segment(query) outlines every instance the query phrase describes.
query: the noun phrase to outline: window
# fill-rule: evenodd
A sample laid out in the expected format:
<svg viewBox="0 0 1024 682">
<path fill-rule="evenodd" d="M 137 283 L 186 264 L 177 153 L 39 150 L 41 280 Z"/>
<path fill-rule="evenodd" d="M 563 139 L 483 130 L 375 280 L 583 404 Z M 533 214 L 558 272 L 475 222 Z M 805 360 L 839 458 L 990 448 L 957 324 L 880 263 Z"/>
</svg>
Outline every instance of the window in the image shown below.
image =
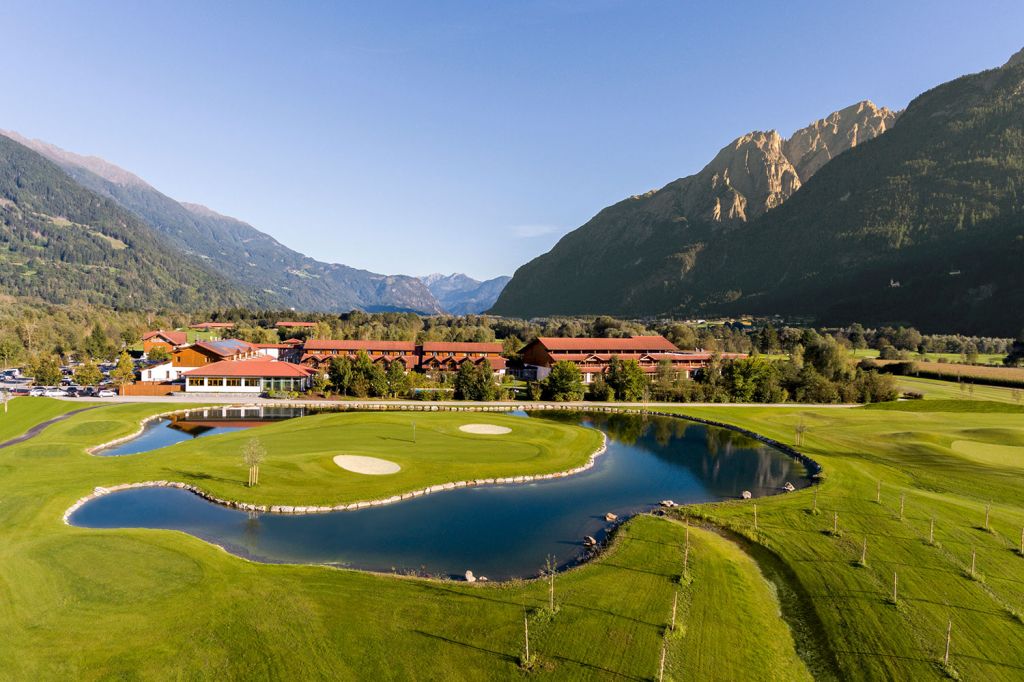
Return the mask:
<svg viewBox="0 0 1024 682">
<path fill-rule="evenodd" d="M 260 387 L 260 380 L 257 378 L 245 378 L 245 387 Z"/>
<path fill-rule="evenodd" d="M 216 377 L 214 378 L 207 378 L 207 386 L 223 386 L 224 379 L 220 377 Z"/>
<path fill-rule="evenodd" d="M 225 385 L 231 387 L 238 387 L 242 385 L 240 378 L 227 378 Z"/>
<path fill-rule="evenodd" d="M 188 377 L 188 386 L 203 386 L 204 382 L 202 378 L 198 377 Z"/>
</svg>

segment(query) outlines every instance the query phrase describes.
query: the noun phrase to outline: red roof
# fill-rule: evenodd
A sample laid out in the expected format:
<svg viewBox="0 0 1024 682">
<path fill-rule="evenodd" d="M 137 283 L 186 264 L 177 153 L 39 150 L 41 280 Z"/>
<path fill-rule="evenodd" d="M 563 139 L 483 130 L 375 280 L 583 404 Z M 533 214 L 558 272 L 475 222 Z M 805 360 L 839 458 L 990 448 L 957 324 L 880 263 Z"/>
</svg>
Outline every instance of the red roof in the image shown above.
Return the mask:
<svg viewBox="0 0 1024 682">
<path fill-rule="evenodd" d="M 183 331 L 170 331 L 156 330 L 144 333 L 142 337 L 143 341 L 147 341 L 155 338 L 160 337 L 167 341 L 171 344 L 177 346 L 187 343 L 187 333 Z"/>
<path fill-rule="evenodd" d="M 295 338 L 291 338 L 281 342 L 285 344 L 293 346 L 296 345 L 300 345 L 304 342 L 302 340 Z"/>
<path fill-rule="evenodd" d="M 246 360 L 231 360 L 214 362 L 199 368 L 182 373 L 184 376 L 205 377 L 249 377 L 272 378 L 305 378 L 313 371 L 308 368 L 286 362 L 260 359 L 248 359 Z"/>
<path fill-rule="evenodd" d="M 259 343 L 255 344 L 252 344 L 256 347 L 262 349 L 289 349 L 293 347 L 293 344 L 281 343 Z"/>
<path fill-rule="evenodd" d="M 630 352 L 636 353 L 649 352 L 680 352 L 678 348 L 665 338 L 661 336 L 635 336 L 627 338 L 580 338 L 538 337 L 537 341 L 549 351 L 564 352 L 594 352 L 607 353 Z"/>
<path fill-rule="evenodd" d="M 400 341 L 345 340 L 307 340 L 304 345 L 304 350 L 312 352 L 327 350 L 347 350 L 356 351 L 360 350 L 371 351 L 399 351 L 409 353 L 414 353 L 416 345 L 412 342 Z"/>
<path fill-rule="evenodd" d="M 482 352 L 501 353 L 504 349 L 502 344 L 498 342 L 428 342 L 421 345 L 424 352 L 442 352 L 473 353 Z"/>
<path fill-rule="evenodd" d="M 317 324 L 313 322 L 294 321 L 283 320 L 277 321 L 275 326 L 280 327 L 313 327 Z"/>
</svg>

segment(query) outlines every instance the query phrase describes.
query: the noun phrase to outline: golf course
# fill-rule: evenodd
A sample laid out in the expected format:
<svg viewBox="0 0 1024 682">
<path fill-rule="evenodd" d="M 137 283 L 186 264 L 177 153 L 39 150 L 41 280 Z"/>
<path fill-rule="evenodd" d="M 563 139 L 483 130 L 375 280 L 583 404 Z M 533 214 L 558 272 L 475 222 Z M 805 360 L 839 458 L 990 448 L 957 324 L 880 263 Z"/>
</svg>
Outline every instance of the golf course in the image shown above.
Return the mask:
<svg viewBox="0 0 1024 682">
<path fill-rule="evenodd" d="M 1024 678 L 1024 558 L 1018 554 L 1023 524 L 1024 412 L 1013 401 L 929 398 L 868 408 L 660 406 L 656 409 L 727 423 L 792 445 L 823 465 L 821 484 L 787 494 L 682 507 L 629 519 L 595 560 L 556 575 L 553 584 L 546 579 L 481 583 L 377 574 L 325 566 L 255 563 L 193 536 L 174 530 L 80 528 L 62 522 L 67 507 L 99 486 L 156 480 L 179 481 L 226 499 L 264 505 L 323 505 L 377 499 L 452 481 L 555 473 L 582 466 L 602 444 L 600 432 L 571 424 L 488 413 L 368 412 L 309 416 L 122 457 L 98 457 L 87 450 L 136 432 L 142 419 L 167 411 L 161 404 L 108 404 L 51 424 L 24 442 L 0 449 L 0 671 L 0 679 L 637 679 L 942 679 L 1011 680 Z M 0 441 L 6 441 L 84 403 L 19 397 L 0 418 Z M 248 486 L 242 451 L 255 436 L 266 450 L 257 486 Z M 363 474 L 344 469 L 333 460 L 340 455 L 383 460 L 397 466 Z"/>
</svg>

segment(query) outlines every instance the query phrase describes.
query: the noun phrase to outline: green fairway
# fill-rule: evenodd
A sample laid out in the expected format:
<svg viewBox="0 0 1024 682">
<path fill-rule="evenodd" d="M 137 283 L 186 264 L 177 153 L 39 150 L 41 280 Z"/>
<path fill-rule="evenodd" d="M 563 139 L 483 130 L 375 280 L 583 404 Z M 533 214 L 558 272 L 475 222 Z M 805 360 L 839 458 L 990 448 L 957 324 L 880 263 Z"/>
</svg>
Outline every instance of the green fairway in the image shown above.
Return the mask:
<svg viewBox="0 0 1024 682">
<path fill-rule="evenodd" d="M 1024 612 L 1024 559 L 1014 551 L 1019 546 L 1024 517 L 1019 453 L 1024 452 L 1024 414 L 973 411 L 951 412 L 944 400 L 935 403 L 942 411 L 926 413 L 927 400 L 914 404 L 915 410 L 858 409 L 835 411 L 795 407 L 789 410 L 680 408 L 684 412 L 735 423 L 786 442 L 794 442 L 797 423 L 805 425 L 803 450 L 822 463 L 827 478 L 817 491 L 818 514 L 813 514 L 814 489 L 758 502 L 758 530 L 754 530 L 751 502 L 705 505 L 696 510 L 702 517 L 748 536 L 778 556 L 790 568 L 828 639 L 843 676 L 852 679 L 932 679 L 941 674 L 936 663 L 943 653 L 947 623 L 953 621 L 952 665 L 967 680 L 1018 680 L 1024 678 L 1024 623 L 1015 615 Z M 893 572 L 897 572 L 899 607 L 885 602 L 892 592 Z M 979 581 L 966 576 L 975 551 Z M 857 566 L 866 537 L 868 546 L 866 567 Z M 936 545 L 928 544 L 930 519 L 934 518 Z M 829 536 L 836 513 L 841 537 Z M 991 506 L 989 531 L 984 528 L 987 504 Z M 881 503 L 874 501 L 881 481 Z"/>
<path fill-rule="evenodd" d="M 191 440 L 148 453 L 115 457 L 91 457 L 83 453 L 77 464 L 94 472 L 92 486 L 161 479 L 192 483 L 220 498 L 263 504 L 292 505 L 326 505 L 376 499 L 453 481 L 561 472 L 581 465 L 602 445 L 600 432 L 576 426 L 493 413 L 342 412 L 316 415 L 235 432 Z M 71 442 L 102 442 L 135 429 L 141 416 L 160 412 L 159 405 L 122 405 L 84 414 L 70 422 L 51 426 L 50 437 Z M 402 466 L 397 474 L 374 476 L 345 471 L 333 462 L 334 455 L 378 457 Z M 268 453 L 260 468 L 260 485 L 247 488 L 248 470 L 241 457 L 244 446 L 252 438 L 259 439 Z M 479 423 L 505 426 L 512 432 L 502 435 L 478 435 L 460 431 L 460 426 Z"/>
<path fill-rule="evenodd" d="M 23 434 L 35 425 L 77 409 L 92 406 L 88 403 L 76 403 L 68 401 L 61 401 L 48 398 L 17 398 L 9 401 L 6 414 L 0 407 L 0 442 L 4 442 Z"/>
<path fill-rule="evenodd" d="M 664 645 L 666 679 L 809 679 L 812 671 L 822 679 L 938 679 L 947 623 L 953 620 L 951 667 L 965 679 L 1012 680 L 1024 677 L 1024 623 L 1024 559 L 1015 553 L 1024 520 L 1019 452 L 1024 450 L 1024 416 L 1006 405 L 923 400 L 892 405 L 897 409 L 746 408 L 673 408 L 682 413 L 733 423 L 791 444 L 802 422 L 805 451 L 825 466 L 814 515 L 815 488 L 771 498 L 714 504 L 671 512 L 675 520 L 643 516 L 628 522 L 603 558 L 556 578 L 557 614 L 548 615 L 546 582 L 466 583 L 374 575 L 314 566 L 263 565 L 245 561 L 190 535 L 173 531 L 84 529 L 65 526 L 59 518 L 68 504 L 93 486 L 186 473 L 202 486 L 289 501 L 326 485 L 331 475 L 357 478 L 321 461 L 339 449 L 433 469 L 418 481 L 366 476 L 331 488 L 329 494 L 348 499 L 388 492 L 473 468 L 506 468 L 506 475 L 564 468 L 586 458 L 595 434 L 584 429 L 515 434 L 522 419 L 489 413 L 368 413 L 323 415 L 185 443 L 145 455 L 108 458 L 85 455 L 85 447 L 135 431 L 139 419 L 167 408 L 160 405 L 108 405 L 52 425 L 30 441 L 0 452 L 0 679 L 517 679 L 527 675 L 553 679 L 656 679 Z M 257 489 L 246 489 L 239 449 L 251 435 L 258 435 L 270 451 Z M 700 524 L 712 522 L 756 542 L 748 548 L 704 525 L 690 528 L 689 582 L 680 583 L 687 512 Z M 471 436 L 457 430 L 463 423 L 500 423 L 514 422 L 509 436 Z M 33 422 L 21 406 L 52 416 L 50 401 L 18 399 L 10 413 L 23 415 L 19 433 Z M 529 614 L 533 671 L 520 670 L 524 612 Z M 581 433 L 583 447 L 572 457 L 549 443 Z M 401 444 L 412 437 L 409 419 L 416 419 L 421 458 Z M 676 597 L 678 633 L 665 636 Z M 889 604 L 894 570 L 899 574 L 898 605 Z M 935 518 L 935 545 L 928 544 L 929 519 Z M 867 537 L 867 565 L 856 565 Z M 836 512 L 841 536 L 828 535 Z M 974 551 L 976 580 L 966 575 Z M 470 442 L 455 455 L 447 447 Z"/>
<path fill-rule="evenodd" d="M 1012 403 L 1024 405 L 1024 389 L 1014 389 L 1005 387 L 978 385 L 949 381 L 901 376 L 896 377 L 899 390 L 906 392 L 915 392 L 923 394 L 926 399 L 961 400 L 983 400 Z"/>
</svg>

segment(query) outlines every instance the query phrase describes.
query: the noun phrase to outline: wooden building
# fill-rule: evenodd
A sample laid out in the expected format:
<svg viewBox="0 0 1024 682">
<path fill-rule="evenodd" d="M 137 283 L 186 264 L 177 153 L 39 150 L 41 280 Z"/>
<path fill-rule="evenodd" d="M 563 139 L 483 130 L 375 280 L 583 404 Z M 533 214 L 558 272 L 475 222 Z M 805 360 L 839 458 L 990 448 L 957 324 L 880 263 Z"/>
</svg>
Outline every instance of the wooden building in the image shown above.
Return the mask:
<svg viewBox="0 0 1024 682">
<path fill-rule="evenodd" d="M 504 374 L 506 367 L 506 361 L 502 354 L 504 349 L 501 343 L 467 342 L 426 342 L 418 348 L 420 360 L 418 366 L 420 370 L 429 373 L 456 371 L 463 362 L 468 361 L 474 364 L 487 364 L 496 375 Z"/>
<path fill-rule="evenodd" d="M 580 370 L 585 383 L 590 383 L 599 374 L 605 373 L 613 357 L 636 360 L 645 373 L 654 374 L 662 363 L 668 362 L 676 372 L 690 376 L 696 371 L 708 366 L 712 353 L 702 351 L 692 352 L 682 351 L 662 336 L 634 336 L 626 338 L 577 338 L 539 337 L 526 346 L 521 353 L 524 365 L 533 378 L 542 379 L 548 375 L 553 364 L 560 361 L 574 362 Z M 721 354 L 727 358 L 747 357 L 743 354 Z"/>
<path fill-rule="evenodd" d="M 503 348 L 501 343 L 429 342 L 419 345 L 412 342 L 397 341 L 345 340 L 309 340 L 303 345 L 302 364 L 318 369 L 326 369 L 334 357 L 346 356 L 353 360 L 361 352 L 365 352 L 372 362 L 388 365 L 396 361 L 401 362 L 407 372 L 415 370 L 431 373 L 457 371 L 462 362 L 469 361 L 475 364 L 487 364 L 496 375 L 505 373 L 506 362 L 502 355 Z"/>
<path fill-rule="evenodd" d="M 154 348 L 159 347 L 170 353 L 176 349 L 187 344 L 187 332 L 183 331 L 175 331 L 155 330 L 144 333 L 142 337 L 143 347 L 143 352 L 147 354 Z"/>
</svg>

